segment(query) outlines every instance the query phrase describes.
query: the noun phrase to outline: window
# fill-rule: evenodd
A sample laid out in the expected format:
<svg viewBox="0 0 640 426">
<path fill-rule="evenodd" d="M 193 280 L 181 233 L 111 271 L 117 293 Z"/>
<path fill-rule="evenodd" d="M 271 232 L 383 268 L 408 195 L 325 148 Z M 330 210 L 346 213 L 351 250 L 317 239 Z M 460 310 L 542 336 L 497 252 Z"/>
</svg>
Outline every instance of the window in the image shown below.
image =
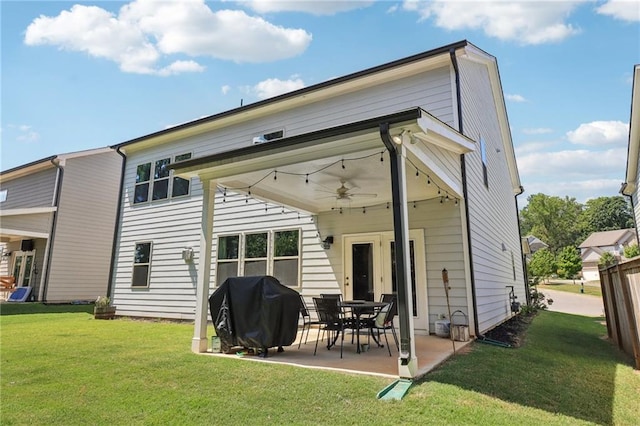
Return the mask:
<svg viewBox="0 0 640 426">
<path fill-rule="evenodd" d="M 136 243 L 134 253 L 134 261 L 132 279 L 132 287 L 148 287 L 149 285 L 150 267 L 152 242 L 142 242 L 140 243 Z"/>
<path fill-rule="evenodd" d="M 488 186 L 488 178 L 487 161 L 486 148 L 486 144 L 483 138 L 481 136 L 480 141 L 480 147 L 482 164 L 483 176 L 484 184 L 487 188 Z"/>
<path fill-rule="evenodd" d="M 234 277 L 238 276 L 239 246 L 239 235 L 234 235 L 230 236 L 218 237 L 217 258 L 216 281 L 217 286 L 221 285 L 228 277 Z"/>
<path fill-rule="evenodd" d="M 5 202 L 7 198 L 7 191 L 6 189 L 4 190 L 0 190 L 0 203 Z"/>
<path fill-rule="evenodd" d="M 288 231 L 282 231 L 274 232 L 274 244 L 273 267 L 272 275 L 276 277 L 283 285 L 292 286 L 299 286 L 299 230 L 290 230 Z"/>
<path fill-rule="evenodd" d="M 189 194 L 190 184 L 190 180 L 179 177 L 173 177 L 173 172 L 170 168 L 171 158 L 167 157 L 151 162 L 138 165 L 136 171 L 136 182 L 134 192 L 134 204 L 143 203 L 149 201 L 150 193 L 152 201 L 167 199 L 171 196 L 176 197 L 184 196 Z M 174 158 L 174 162 L 187 160 L 191 158 L 191 153 L 176 155 Z"/>
<path fill-rule="evenodd" d="M 218 245 L 216 277 L 216 285 L 220 285 L 229 277 L 242 276 L 271 275 L 275 277 L 284 285 L 295 287 L 299 285 L 299 254 L 300 234 L 299 230 L 283 230 L 285 231 L 262 232 L 250 233 L 239 235 L 222 236 L 218 238 Z"/>
</svg>

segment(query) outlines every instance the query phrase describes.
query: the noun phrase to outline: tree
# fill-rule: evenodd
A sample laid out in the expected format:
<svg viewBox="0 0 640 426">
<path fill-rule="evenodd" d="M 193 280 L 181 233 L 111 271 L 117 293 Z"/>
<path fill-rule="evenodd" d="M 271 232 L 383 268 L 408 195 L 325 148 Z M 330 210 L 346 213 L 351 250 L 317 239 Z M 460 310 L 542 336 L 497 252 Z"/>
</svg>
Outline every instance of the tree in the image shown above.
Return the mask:
<svg viewBox="0 0 640 426">
<path fill-rule="evenodd" d="M 625 258 L 630 259 L 632 258 L 640 255 L 640 249 L 638 245 L 639 244 L 632 244 L 624 248 L 624 252 L 623 253 Z"/>
<path fill-rule="evenodd" d="M 523 236 L 531 233 L 549 245 L 549 249 L 552 253 L 556 253 L 562 248 L 568 246 L 575 246 L 579 245 L 580 229 L 578 225 L 578 219 L 583 207 L 573 198 L 565 197 L 564 199 L 556 196 L 549 196 L 539 193 L 528 197 L 528 205 L 520 211 L 521 223 L 521 231 Z"/>
<path fill-rule="evenodd" d="M 542 279 L 546 279 L 554 273 L 556 272 L 555 259 L 553 253 L 549 250 L 545 248 L 539 250 L 534 253 L 528 265 L 530 275 L 534 277 L 538 277 Z"/>
<path fill-rule="evenodd" d="M 610 252 L 604 252 L 601 257 L 598 263 L 600 266 L 604 266 L 606 267 L 614 264 L 618 262 L 614 255 Z"/>
<path fill-rule="evenodd" d="M 575 276 L 582 268 L 582 260 L 579 252 L 574 246 L 568 246 L 563 248 L 558 255 L 556 260 L 558 271 L 558 275 L 562 278 L 569 279 L 573 279 L 575 285 Z"/>
<path fill-rule="evenodd" d="M 585 203 L 584 209 L 580 217 L 580 227 L 582 240 L 586 239 L 591 233 L 612 230 L 632 228 L 634 225 L 632 210 L 629 202 L 623 196 L 614 196 L 610 197 L 600 197 L 589 200 Z"/>
</svg>

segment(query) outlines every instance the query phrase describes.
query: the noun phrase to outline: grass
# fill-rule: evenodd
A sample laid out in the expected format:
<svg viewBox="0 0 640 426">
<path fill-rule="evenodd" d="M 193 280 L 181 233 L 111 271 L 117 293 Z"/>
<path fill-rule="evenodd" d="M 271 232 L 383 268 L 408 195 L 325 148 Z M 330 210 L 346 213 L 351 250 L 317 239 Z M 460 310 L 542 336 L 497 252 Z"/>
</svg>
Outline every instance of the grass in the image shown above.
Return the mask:
<svg viewBox="0 0 640 426">
<path fill-rule="evenodd" d="M 552 281 L 544 285 L 540 283 L 536 286 L 540 291 L 547 289 L 562 291 L 573 293 L 580 294 L 582 286 L 578 283 L 574 284 L 564 283 L 555 283 Z M 602 297 L 601 287 L 598 285 L 584 285 L 584 294 L 589 295 L 595 296 Z"/>
<path fill-rule="evenodd" d="M 640 376 L 631 369 L 629 359 L 601 337 L 606 332 L 602 324 L 589 318 L 544 311 L 532 323 L 523 347 L 511 350 L 475 342 L 470 353 L 457 356 L 413 386 L 402 401 L 389 402 L 376 400 L 375 394 L 389 383 L 387 379 L 197 355 L 189 351 L 194 326 L 187 324 L 128 320 L 100 321 L 87 312 L 46 312 L 47 307 L 31 308 L 40 312 L 9 315 L 3 304 L 0 319 L 2 342 L 0 349 L 2 406 L 0 421 L 1 425 L 106 425 L 293 424 L 300 425 L 337 424 L 398 425 L 525 424 L 594 424 L 637 425 L 640 421 L 637 411 L 637 396 L 640 392 Z"/>
</svg>

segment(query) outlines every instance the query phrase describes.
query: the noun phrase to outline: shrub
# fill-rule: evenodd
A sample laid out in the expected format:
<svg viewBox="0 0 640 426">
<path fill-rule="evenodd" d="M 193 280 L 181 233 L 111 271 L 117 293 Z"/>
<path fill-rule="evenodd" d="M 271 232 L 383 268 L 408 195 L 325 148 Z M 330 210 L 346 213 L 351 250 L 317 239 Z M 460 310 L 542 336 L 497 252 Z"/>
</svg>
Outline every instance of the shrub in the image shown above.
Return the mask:
<svg viewBox="0 0 640 426">
<path fill-rule="evenodd" d="M 534 287 L 530 287 L 530 304 L 521 306 L 521 313 L 524 315 L 532 315 L 536 314 L 540 310 L 547 310 L 549 305 L 553 304 L 553 299 L 547 299 L 545 295 L 537 290 L 538 289 Z"/>
</svg>

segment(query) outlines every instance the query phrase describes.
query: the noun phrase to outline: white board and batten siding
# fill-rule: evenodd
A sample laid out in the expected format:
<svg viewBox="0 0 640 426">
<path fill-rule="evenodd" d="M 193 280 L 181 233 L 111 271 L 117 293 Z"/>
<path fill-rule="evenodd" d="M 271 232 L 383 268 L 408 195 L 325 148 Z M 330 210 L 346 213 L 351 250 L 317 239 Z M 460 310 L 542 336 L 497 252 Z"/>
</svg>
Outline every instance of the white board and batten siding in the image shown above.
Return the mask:
<svg viewBox="0 0 640 426">
<path fill-rule="evenodd" d="M 486 153 L 488 177 L 488 188 L 484 183 L 483 171 L 480 147 L 475 151 L 465 155 L 468 189 L 469 223 L 471 238 L 472 261 L 475 281 L 479 328 L 481 334 L 512 316 L 510 308 L 507 286 L 514 286 L 516 295 L 522 304 L 526 301 L 517 216 L 517 208 L 504 148 L 487 66 L 460 57 L 459 62 L 462 90 L 461 97 L 464 134 L 477 141 L 482 138 L 486 146 Z"/>
<path fill-rule="evenodd" d="M 107 294 L 109 277 L 109 272 L 117 210 L 117 203 L 119 191 L 119 178 L 121 171 L 122 157 L 113 150 L 101 153 L 64 159 L 64 172 L 59 200 L 47 291 L 47 302 L 58 302 L 76 300 L 95 300 L 98 296 Z"/>
<path fill-rule="evenodd" d="M 253 137 L 272 131 L 283 129 L 286 137 L 394 113 L 414 107 L 421 107 L 448 124 L 452 124 L 454 116 L 449 66 L 438 69 L 335 96 L 331 99 L 316 102 L 224 127 L 202 134 L 158 145 L 151 148 L 138 149 L 135 144 L 125 147 L 127 162 L 124 179 L 122 218 L 115 257 L 114 284 L 113 297 L 121 315 L 190 319 L 194 318 L 197 268 L 200 257 L 199 249 L 202 201 L 202 186 L 198 179 L 192 178 L 190 196 L 133 205 L 132 199 L 137 165 L 189 152 L 195 158 L 252 145 Z M 315 226 L 310 220 L 298 219 L 298 212 L 289 212 L 265 216 L 263 203 L 251 201 L 248 206 L 242 198 L 235 209 L 229 196 L 228 206 L 222 205 L 218 195 L 214 213 L 214 233 L 223 233 L 260 226 L 267 228 L 280 229 L 299 224 L 302 230 L 302 282 L 319 291 L 332 286 L 315 272 L 325 261 L 319 248 Z M 149 289 L 131 288 L 134 249 L 136 242 L 153 241 Z M 194 261 L 190 265 L 181 259 L 181 250 L 185 247 L 194 248 Z M 212 262 L 212 277 L 215 272 L 215 262 Z M 215 238 L 212 256 L 215 260 Z M 307 295 L 307 288 L 301 291 Z"/>
</svg>

